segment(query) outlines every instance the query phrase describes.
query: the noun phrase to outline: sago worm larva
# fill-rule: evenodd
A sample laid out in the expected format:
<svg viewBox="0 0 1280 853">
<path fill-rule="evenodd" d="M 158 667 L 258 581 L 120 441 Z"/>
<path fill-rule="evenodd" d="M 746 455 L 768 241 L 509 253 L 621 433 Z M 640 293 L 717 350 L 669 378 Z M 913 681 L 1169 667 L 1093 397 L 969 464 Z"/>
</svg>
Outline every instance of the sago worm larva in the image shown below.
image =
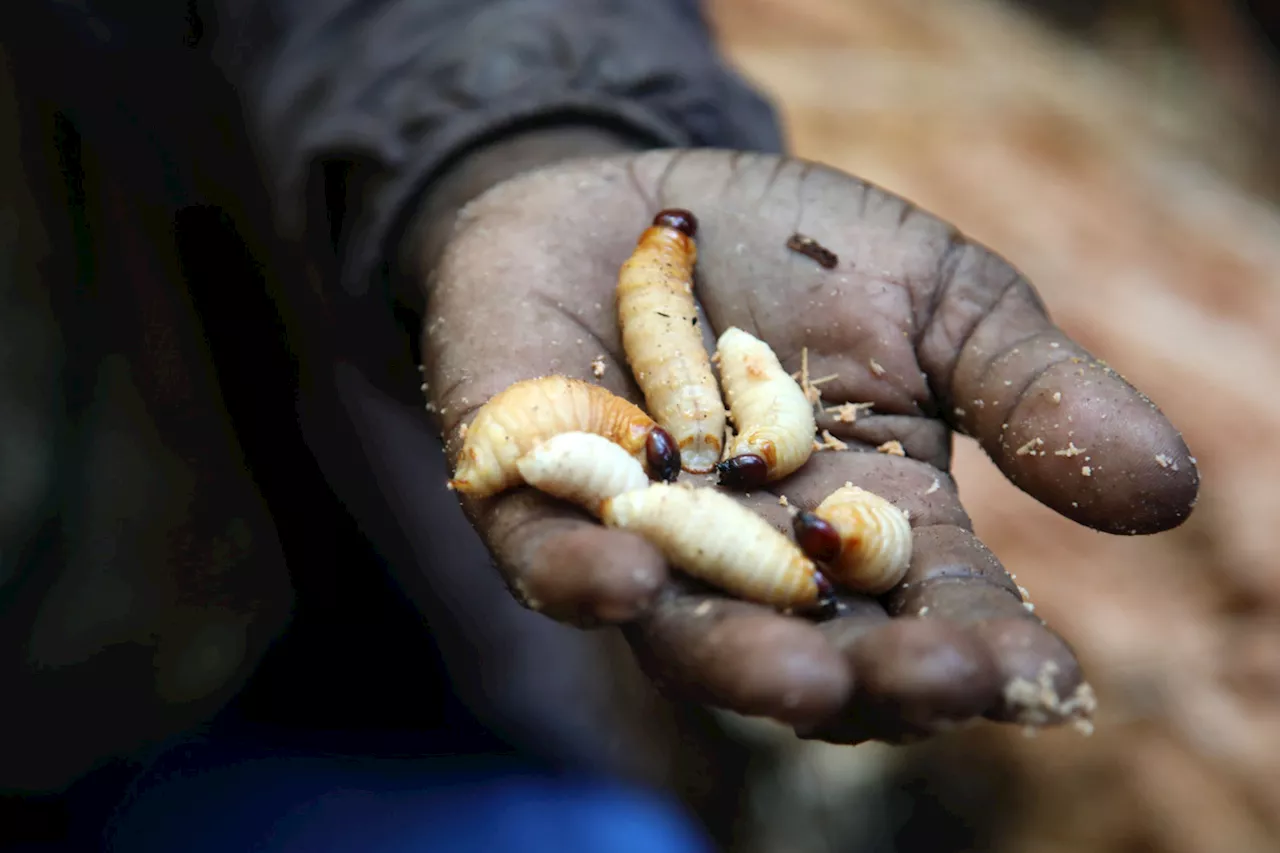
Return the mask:
<svg viewBox="0 0 1280 853">
<path fill-rule="evenodd" d="M 598 517 L 603 500 L 634 490 L 649 486 L 649 478 L 640 462 L 619 445 L 602 436 L 585 432 L 567 432 L 551 437 L 517 460 L 517 468 L 524 482 L 540 491 L 576 504 Z"/>
<path fill-rule="evenodd" d="M 717 347 L 721 381 L 736 433 L 726 449 L 724 460 L 717 465 L 720 485 L 742 489 L 755 488 L 788 475 L 804 465 L 812 453 L 816 423 L 812 406 L 801 387 L 782 367 L 775 353 L 765 342 L 736 327 L 730 327 L 721 334 Z"/>
<path fill-rule="evenodd" d="M 655 483 L 642 490 L 625 493 L 605 501 L 600 515 L 607 526 L 637 532 L 657 547 L 668 561 L 689 575 L 745 599 L 796 612 L 828 611 L 835 604 L 829 583 L 797 545 L 754 512 L 727 495 L 711 489 Z"/>
<path fill-rule="evenodd" d="M 888 591 L 902 579 L 910 563 L 913 549 L 913 533 L 906 513 L 881 496 L 855 486 L 847 485 L 832 493 L 811 512 L 799 511 L 792 520 L 796 540 L 805 554 L 822 565 L 833 581 L 852 591 L 875 595 Z"/>
<path fill-rule="evenodd" d="M 516 461 L 545 440 L 563 432 L 591 432 L 613 441 L 645 464 L 649 475 L 660 480 L 674 480 L 680 471 L 679 451 L 670 435 L 637 406 L 599 386 L 555 374 L 517 382 L 495 395 L 482 406 L 466 432 L 464 443 L 456 459 L 454 478 L 448 482 L 451 489 L 481 499 L 522 483 Z"/>
<path fill-rule="evenodd" d="M 696 255 L 696 217 L 686 210 L 662 210 L 639 238 L 635 248 L 620 270 L 616 287 L 617 313 L 625 356 L 655 421 L 670 432 L 680 450 L 683 469 L 692 473 L 710 473 L 722 455 L 726 410 L 698 325 L 692 282 Z"/>
</svg>

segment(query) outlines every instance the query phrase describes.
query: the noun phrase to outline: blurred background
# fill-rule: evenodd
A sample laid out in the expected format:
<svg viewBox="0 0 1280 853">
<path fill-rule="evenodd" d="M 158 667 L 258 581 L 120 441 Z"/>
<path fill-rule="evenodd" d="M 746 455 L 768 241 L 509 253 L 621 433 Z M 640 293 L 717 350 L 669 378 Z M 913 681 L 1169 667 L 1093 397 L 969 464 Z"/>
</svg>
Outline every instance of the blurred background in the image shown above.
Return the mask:
<svg viewBox="0 0 1280 853">
<path fill-rule="evenodd" d="M 1028 736 L 1017 730 L 982 726 L 922 747 L 845 749 L 800 743 L 753 721 L 726 721 L 758 749 L 737 843 L 752 853 L 843 851 L 997 851 L 1001 853 L 1273 851 L 1280 849 L 1280 538 L 1280 141 L 1279 2 L 1232 0 L 718 0 L 709 4 L 724 48 L 737 68 L 776 99 L 796 154 L 844 169 L 916 202 L 1007 257 L 1037 284 L 1058 323 L 1151 396 L 1181 428 L 1202 469 L 1200 506 L 1182 529 L 1150 538 L 1111 538 L 1075 527 L 1011 487 L 970 441 L 957 443 L 956 475 L 978 532 L 1030 592 L 1038 611 L 1076 646 L 1101 702 L 1094 735 L 1065 731 Z"/>
</svg>

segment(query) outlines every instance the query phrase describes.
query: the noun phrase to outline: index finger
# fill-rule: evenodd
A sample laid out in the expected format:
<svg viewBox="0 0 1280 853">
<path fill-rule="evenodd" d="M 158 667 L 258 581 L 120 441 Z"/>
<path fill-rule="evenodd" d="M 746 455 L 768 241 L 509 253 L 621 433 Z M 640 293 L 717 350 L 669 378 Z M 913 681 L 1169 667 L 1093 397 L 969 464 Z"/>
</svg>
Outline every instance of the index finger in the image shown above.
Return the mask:
<svg viewBox="0 0 1280 853">
<path fill-rule="evenodd" d="M 1022 490 L 1064 516 L 1098 530 L 1118 534 L 1150 534 L 1175 527 L 1189 516 L 1198 495 L 1199 476 L 1195 461 L 1178 431 L 1151 400 L 1055 326 L 1031 284 L 1005 261 L 988 250 L 957 236 L 942 269 L 933 313 L 917 346 L 921 366 L 953 427 L 976 438 L 1005 476 Z"/>
</svg>

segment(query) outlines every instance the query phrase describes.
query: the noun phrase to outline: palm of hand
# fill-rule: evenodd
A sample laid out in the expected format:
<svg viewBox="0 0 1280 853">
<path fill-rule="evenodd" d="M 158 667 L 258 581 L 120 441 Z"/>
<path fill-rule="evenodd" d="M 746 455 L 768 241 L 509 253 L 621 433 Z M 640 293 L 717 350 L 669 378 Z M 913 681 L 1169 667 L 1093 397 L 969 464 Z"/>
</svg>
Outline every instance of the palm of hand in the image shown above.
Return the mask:
<svg viewBox="0 0 1280 853">
<path fill-rule="evenodd" d="M 486 399 L 517 380 L 552 373 L 590 379 L 642 405 L 642 398 L 623 357 L 613 298 L 618 268 L 657 209 L 690 208 L 699 217 L 697 294 L 708 347 L 722 329 L 737 325 L 770 343 L 788 370 L 797 370 L 806 347 L 811 375 L 836 377 L 821 386 L 825 407 L 870 403 L 852 424 L 827 411 L 818 424 L 849 445 L 845 451 L 816 453 L 799 473 L 739 499 L 782 528 L 789 522 L 782 494 L 795 506 L 811 506 L 848 480 L 867 487 L 909 511 L 917 540 L 907 581 L 879 599 L 846 596 L 841 617 L 818 625 L 707 591 L 672 574 L 654 549 L 636 536 L 606 529 L 570 507 L 524 489 L 464 505 L 518 596 L 547 615 L 584 624 L 619 622 L 651 676 L 682 695 L 748 714 L 773 716 L 814 737 L 843 741 L 925 735 L 974 716 L 1045 723 L 1089 711 L 1088 694 L 1070 649 L 1022 605 L 1019 589 L 975 536 L 948 472 L 952 429 L 974 435 L 1012 481 L 1063 515 L 1110 533 L 1156 532 L 1182 522 L 1194 502 L 1199 480 L 1183 441 L 1154 406 L 1050 324 L 1031 286 L 1001 260 L 900 199 L 829 169 L 789 159 L 699 150 L 572 163 L 503 184 L 467 209 L 432 283 L 423 356 L 451 458 L 459 446 L 459 428 Z M 785 248 L 794 231 L 811 235 L 840 256 L 832 271 Z M 891 438 L 902 442 L 906 457 L 874 452 Z M 605 372 L 596 380 L 592 362 L 599 355 Z"/>
</svg>

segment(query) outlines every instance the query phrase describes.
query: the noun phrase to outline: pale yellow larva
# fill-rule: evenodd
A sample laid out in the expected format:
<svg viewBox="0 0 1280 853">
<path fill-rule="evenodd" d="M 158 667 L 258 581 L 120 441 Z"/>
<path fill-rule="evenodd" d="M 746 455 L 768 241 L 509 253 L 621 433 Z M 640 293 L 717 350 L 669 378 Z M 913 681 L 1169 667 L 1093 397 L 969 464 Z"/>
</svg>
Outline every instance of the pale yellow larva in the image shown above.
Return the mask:
<svg viewBox="0 0 1280 853">
<path fill-rule="evenodd" d="M 517 461 L 517 468 L 525 483 L 543 492 L 578 505 L 598 517 L 603 501 L 649 485 L 649 478 L 640 462 L 619 445 L 600 435 L 583 432 L 568 432 L 559 434 L 541 443 Z"/>
<path fill-rule="evenodd" d="M 683 469 L 692 473 L 709 473 L 721 457 L 726 419 L 724 403 L 697 322 L 697 311 L 692 289 L 693 273 L 696 257 L 696 221 L 690 212 L 664 209 L 641 235 L 634 250 L 620 269 L 616 287 L 617 313 L 626 359 L 654 419 L 671 434 L 679 448 Z"/>
<path fill-rule="evenodd" d="M 816 429 L 813 406 L 798 383 L 782 367 L 776 355 L 767 343 L 736 327 L 729 327 L 720 335 L 717 346 L 717 356 L 725 398 L 728 403 L 736 433 L 726 448 L 723 461 L 717 466 L 720 484 L 732 488 L 746 489 L 758 487 L 791 474 L 805 464 L 813 452 L 813 439 Z"/>
<path fill-rule="evenodd" d="M 652 482 L 646 489 L 625 493 L 604 502 L 601 516 L 606 526 L 636 532 L 656 546 L 673 566 L 702 581 L 739 597 L 789 611 L 812 611 L 828 605 L 829 588 L 814 564 L 789 538 L 733 498 L 713 489 Z"/>
<path fill-rule="evenodd" d="M 516 382 L 485 402 L 467 429 L 463 445 L 455 461 L 455 474 L 448 484 L 451 489 L 476 498 L 488 497 L 522 483 L 516 461 L 542 442 L 563 432 L 589 432 L 605 437 L 644 463 L 649 474 L 659 480 L 673 480 L 679 474 L 679 453 L 668 433 L 641 409 L 604 388 L 576 379 L 555 375 Z"/>
<path fill-rule="evenodd" d="M 811 512 L 799 512 L 792 518 L 795 537 L 803 552 L 821 564 L 826 575 L 839 585 L 849 590 L 874 595 L 885 593 L 901 581 L 909 566 L 913 550 L 913 533 L 907 514 L 883 497 L 859 487 L 847 485 L 829 495 Z"/>
</svg>

